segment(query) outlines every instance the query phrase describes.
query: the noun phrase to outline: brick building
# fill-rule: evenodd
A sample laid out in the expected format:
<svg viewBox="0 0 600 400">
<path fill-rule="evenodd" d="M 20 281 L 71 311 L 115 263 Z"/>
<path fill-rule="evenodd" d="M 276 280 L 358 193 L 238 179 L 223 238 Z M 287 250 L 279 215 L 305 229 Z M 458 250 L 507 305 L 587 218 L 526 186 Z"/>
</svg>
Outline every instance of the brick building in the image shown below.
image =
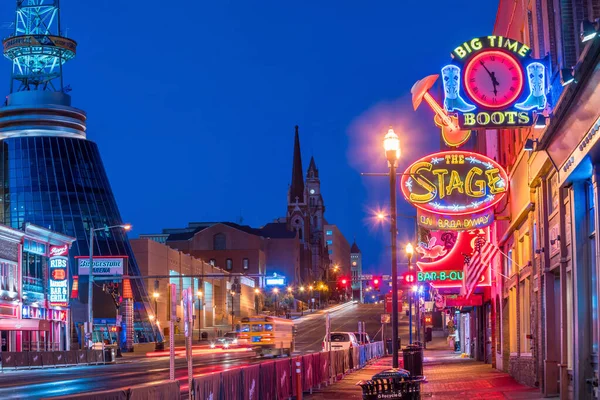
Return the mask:
<svg viewBox="0 0 600 400">
<path fill-rule="evenodd" d="M 493 34 L 518 40 L 531 48 L 535 58 L 546 58 L 549 73 L 545 83 L 552 112 L 545 127 L 538 129 L 489 130 L 478 135 L 478 151 L 498 160 L 509 172 L 511 190 L 506 202 L 497 206 L 497 221 L 493 229 L 495 240 L 507 257 L 499 258 L 493 268 L 496 284 L 492 294 L 492 362 L 495 367 L 508 372 L 521 382 L 538 387 L 545 396 L 560 394 L 561 398 L 597 398 L 592 388 L 599 382 L 598 352 L 600 324 L 598 316 L 598 255 L 600 251 L 595 228 L 600 222 L 598 210 L 598 156 L 600 148 L 596 143 L 600 124 L 600 68 L 600 41 L 593 23 L 582 25 L 582 21 L 592 21 L 600 16 L 600 0 L 524 1 L 500 0 Z M 594 33 L 586 41 L 582 40 L 590 30 Z"/>
</svg>

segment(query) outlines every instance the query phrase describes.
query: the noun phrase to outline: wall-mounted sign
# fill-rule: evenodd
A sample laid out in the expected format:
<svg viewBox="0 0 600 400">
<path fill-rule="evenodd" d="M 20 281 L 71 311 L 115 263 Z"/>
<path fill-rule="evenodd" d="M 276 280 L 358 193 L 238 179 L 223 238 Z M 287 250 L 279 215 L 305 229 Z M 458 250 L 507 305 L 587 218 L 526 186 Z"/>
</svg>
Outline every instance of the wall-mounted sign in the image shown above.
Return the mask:
<svg viewBox="0 0 600 400">
<path fill-rule="evenodd" d="M 493 160 L 480 154 L 461 151 L 446 151 L 423 157 L 408 167 L 401 179 L 401 189 L 405 198 L 417 208 L 417 217 L 419 225 L 434 230 L 463 230 L 481 228 L 489 225 L 493 220 L 493 212 L 491 208 L 506 195 L 508 184 L 508 176 L 502 167 Z"/>
<path fill-rule="evenodd" d="M 446 306 L 449 307 L 473 306 L 481 306 L 483 303 L 481 295 L 476 295 L 474 294 L 466 298 L 460 295 L 446 295 Z"/>
<path fill-rule="evenodd" d="M 49 300 L 50 306 L 60 306 L 64 307 L 68 306 L 69 300 L 68 260 L 68 244 L 63 246 L 50 246 L 49 255 L 50 253 L 49 264 Z"/>
<path fill-rule="evenodd" d="M 538 113 L 542 113 L 548 106 L 546 97 L 547 89 L 547 76 L 545 62 L 531 58 L 531 49 L 520 42 L 500 36 L 486 36 L 468 41 L 455 48 L 452 54 L 453 61 L 441 69 L 444 91 L 444 110 L 457 116 L 458 124 L 461 129 L 492 128 L 530 126 L 534 124 Z"/>
<path fill-rule="evenodd" d="M 419 282 L 428 283 L 437 288 L 460 288 L 463 284 L 463 269 L 468 257 L 472 256 L 475 252 L 477 240 L 489 241 L 489 228 L 482 229 L 473 229 L 461 232 L 449 232 L 437 231 L 428 233 L 429 237 L 428 243 L 421 243 L 418 245 L 426 248 L 431 247 L 436 249 L 435 253 L 428 253 L 430 260 L 426 261 L 422 260 L 416 262 L 418 269 L 416 276 Z M 486 268 L 485 272 L 483 273 L 477 286 L 490 286 L 491 282 L 491 268 Z M 438 246 L 444 250 L 442 251 L 437 250 Z"/>
<path fill-rule="evenodd" d="M 279 275 L 275 273 L 270 277 L 266 277 L 265 280 L 265 285 L 268 286 L 285 286 L 286 280 L 287 279 L 283 276 Z"/>
<path fill-rule="evenodd" d="M 93 273 L 95 276 L 100 275 L 123 275 L 124 267 L 127 261 L 127 256 L 100 256 L 98 257 L 93 257 Z M 89 265 L 90 267 L 89 257 L 83 256 L 76 257 L 78 264 L 79 275 L 89 275 Z"/>
</svg>

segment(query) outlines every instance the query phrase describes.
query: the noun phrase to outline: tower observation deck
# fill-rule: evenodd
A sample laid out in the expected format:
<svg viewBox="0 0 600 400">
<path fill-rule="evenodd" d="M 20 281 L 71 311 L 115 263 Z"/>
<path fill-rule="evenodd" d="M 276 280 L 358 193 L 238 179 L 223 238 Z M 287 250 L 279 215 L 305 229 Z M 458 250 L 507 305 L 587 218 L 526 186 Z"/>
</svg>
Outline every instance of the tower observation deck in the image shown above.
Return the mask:
<svg viewBox="0 0 600 400">
<path fill-rule="evenodd" d="M 38 225 L 76 238 L 69 253 L 70 261 L 69 278 L 79 274 L 76 256 L 89 256 L 89 230 L 124 224 L 117 206 L 97 145 L 86 138 L 86 115 L 84 111 L 71 106 L 70 88 L 63 83 L 63 66 L 76 56 L 77 43 L 61 33 L 59 0 L 16 0 L 15 31 L 2 41 L 4 54 L 12 63 L 10 93 L 0 111 L 0 223 L 19 229 L 27 223 Z M 149 323 L 150 299 L 142 281 L 134 280 L 132 284 L 134 300 L 124 299 L 125 306 L 120 308 L 124 323 L 122 346 L 128 351 L 136 340 L 154 341 L 161 338 L 157 328 Z M 126 234 L 120 229 L 96 231 L 93 257 L 120 256 L 127 260 L 123 274 L 140 275 L 139 269 Z M 79 298 L 70 301 L 72 319 L 78 331 L 78 340 L 83 337 L 82 323 L 87 320 L 87 278 L 80 279 Z M 111 296 L 103 292 L 101 287 L 94 287 L 93 314 L 95 319 L 115 319 L 115 307 Z M 94 330 L 94 340 L 100 340 L 102 332 Z"/>
</svg>

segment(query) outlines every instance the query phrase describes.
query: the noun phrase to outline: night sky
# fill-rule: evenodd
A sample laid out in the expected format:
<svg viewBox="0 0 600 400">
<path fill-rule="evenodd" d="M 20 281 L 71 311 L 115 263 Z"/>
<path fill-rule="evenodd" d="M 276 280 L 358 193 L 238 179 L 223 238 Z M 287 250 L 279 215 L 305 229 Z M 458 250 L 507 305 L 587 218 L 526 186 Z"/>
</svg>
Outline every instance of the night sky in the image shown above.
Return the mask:
<svg viewBox="0 0 600 400">
<path fill-rule="evenodd" d="M 370 217 L 371 210 L 388 206 L 389 192 L 387 177 L 361 177 L 359 172 L 385 172 L 387 168 L 381 141 L 391 123 L 400 137 L 402 149 L 401 169 L 428 152 L 439 150 L 439 131 L 433 126 L 432 111 L 424 107 L 415 113 L 410 102 L 410 89 L 415 81 L 436 72 L 449 60 L 450 51 L 465 40 L 492 33 L 498 1 L 494 0 L 418 1 L 260 1 L 86 1 L 62 0 L 62 30 L 78 42 L 78 57 L 65 66 L 65 83 L 72 86 L 73 105 L 88 112 L 88 138 L 98 143 L 122 216 L 135 227 L 132 236 L 142 233 L 158 233 L 164 227 L 183 227 L 190 221 L 232 221 L 258 227 L 285 214 L 291 173 L 294 125 L 299 125 L 304 170 L 313 155 L 319 169 L 328 222 L 337 224 L 351 243 L 354 237 L 362 251 L 365 272 L 389 273 L 389 226 L 377 226 Z M 11 33 L 10 22 L 14 20 L 15 1 L 3 1 L 0 10 L 0 29 L 4 38 Z M 399 218 L 399 240 L 406 243 L 413 234 L 413 220 Z M 0 64 L 0 76 L 5 77 L 0 88 L 8 94 L 10 65 L 7 59 Z M 399 212 L 415 214 L 399 195 Z"/>
</svg>

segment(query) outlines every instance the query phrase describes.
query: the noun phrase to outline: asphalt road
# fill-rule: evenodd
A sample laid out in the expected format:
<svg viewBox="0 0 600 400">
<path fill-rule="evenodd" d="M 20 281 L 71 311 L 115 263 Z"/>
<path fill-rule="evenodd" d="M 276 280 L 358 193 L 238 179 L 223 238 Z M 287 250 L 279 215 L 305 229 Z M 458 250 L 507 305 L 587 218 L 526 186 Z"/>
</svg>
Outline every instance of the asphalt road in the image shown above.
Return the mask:
<svg viewBox="0 0 600 400">
<path fill-rule="evenodd" d="M 89 366 L 17 371 L 5 371 L 0 374 L 0 399 L 31 399 L 48 398 L 71 394 L 128 387 L 135 385 L 169 379 L 169 358 L 165 357 L 139 358 L 126 357 L 116 365 Z M 330 314 L 333 331 L 358 331 L 358 321 L 365 321 L 367 333 L 375 340 L 381 340 L 380 324 L 381 305 L 354 304 Z M 314 314 L 305 316 L 296 321 L 298 329 L 295 354 L 317 352 L 321 350 L 321 344 L 325 334 L 325 325 L 326 317 L 324 311 Z M 195 375 L 228 369 L 235 366 L 254 364 L 265 360 L 255 356 L 254 352 L 210 354 L 193 357 L 193 374 Z M 175 377 L 179 380 L 183 391 L 187 393 L 187 364 L 184 358 L 179 358 L 176 363 Z M 406 321 L 401 319 L 400 328 L 401 336 L 407 337 L 408 329 Z M 391 330 L 388 325 L 385 335 L 389 337 Z"/>
</svg>

